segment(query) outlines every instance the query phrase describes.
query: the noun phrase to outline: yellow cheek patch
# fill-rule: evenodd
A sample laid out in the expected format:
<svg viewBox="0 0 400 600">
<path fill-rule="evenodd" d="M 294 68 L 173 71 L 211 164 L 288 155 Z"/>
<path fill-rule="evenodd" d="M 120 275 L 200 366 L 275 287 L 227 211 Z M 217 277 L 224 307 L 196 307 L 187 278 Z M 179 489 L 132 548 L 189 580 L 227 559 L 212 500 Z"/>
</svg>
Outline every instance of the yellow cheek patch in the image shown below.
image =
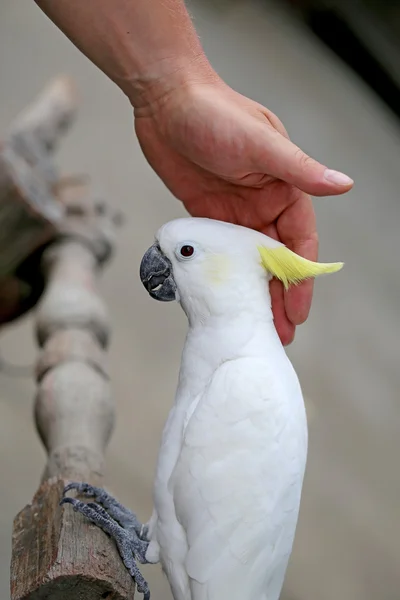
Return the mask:
<svg viewBox="0 0 400 600">
<path fill-rule="evenodd" d="M 204 270 L 206 279 L 209 283 L 216 284 L 220 284 L 227 280 L 231 273 L 231 262 L 227 256 L 215 254 L 207 258 L 204 264 Z"/>
<path fill-rule="evenodd" d="M 286 290 L 288 289 L 290 284 L 297 284 L 306 279 L 313 278 L 317 276 L 336 272 L 342 269 L 344 263 L 319 263 L 308 260 L 296 254 L 286 247 L 282 246 L 275 248 L 268 248 L 260 245 L 258 248 L 261 258 L 261 263 L 265 270 L 282 282 Z"/>
</svg>

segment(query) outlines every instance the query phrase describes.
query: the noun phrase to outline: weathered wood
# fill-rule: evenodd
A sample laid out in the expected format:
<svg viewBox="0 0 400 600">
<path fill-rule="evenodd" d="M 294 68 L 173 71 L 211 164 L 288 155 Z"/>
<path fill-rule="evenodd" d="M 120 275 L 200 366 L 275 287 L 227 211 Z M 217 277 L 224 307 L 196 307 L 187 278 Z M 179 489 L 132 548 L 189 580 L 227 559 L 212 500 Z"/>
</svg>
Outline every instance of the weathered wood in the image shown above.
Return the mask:
<svg viewBox="0 0 400 600">
<path fill-rule="evenodd" d="M 113 218 L 95 204 L 84 200 L 84 187 L 78 187 L 68 196 L 68 189 L 61 191 L 67 214 L 59 238 L 44 251 L 41 265 L 47 283 L 36 316 L 37 337 L 42 350 L 37 363 L 36 372 L 38 387 L 35 404 L 35 418 L 38 431 L 48 454 L 48 460 L 42 478 L 42 482 L 32 501 L 15 517 L 12 544 L 11 583 L 11 600 L 99 600 L 103 598 L 126 600 L 134 597 L 134 583 L 124 566 L 112 541 L 100 530 L 90 524 L 69 506 L 59 507 L 63 488 L 69 480 L 84 480 L 96 485 L 103 484 L 104 454 L 114 424 L 114 411 L 105 353 L 109 338 L 109 326 L 106 308 L 96 290 L 96 273 L 99 265 L 110 256 L 113 243 Z"/>
<path fill-rule="evenodd" d="M 71 125 L 76 114 L 77 102 L 77 93 L 74 83 L 69 77 L 60 76 L 50 83 L 37 98 L 35 102 L 22 112 L 11 125 L 8 136 L 7 141 L 19 155 L 24 157 L 30 164 L 36 166 L 46 175 L 46 179 L 56 182 L 58 178 L 58 174 L 53 163 L 49 160 L 49 156 L 56 148 L 62 136 Z"/>
<path fill-rule="evenodd" d="M 51 83 L 28 109 L 16 118 L 0 148 L 0 282 L 5 281 L 7 277 L 13 277 L 18 266 L 37 249 L 52 240 L 56 236 L 58 226 L 63 216 L 63 208 L 52 191 L 58 179 L 58 173 L 51 154 L 56 147 L 62 134 L 66 131 L 73 119 L 76 109 L 76 96 L 72 82 L 68 78 L 62 77 Z"/>
<path fill-rule="evenodd" d="M 62 479 L 44 482 L 29 505 L 19 513 L 14 525 L 13 546 L 13 559 L 11 579 L 11 598 L 26 598 L 32 600 L 97 600 L 106 598 L 114 600 L 125 600 L 134 596 L 133 585 L 127 578 L 127 572 L 118 580 L 121 575 L 121 559 L 117 556 L 112 542 L 100 531 L 89 525 L 75 513 L 68 514 L 58 506 L 64 484 Z M 18 561 L 19 576 L 14 567 Z"/>
<path fill-rule="evenodd" d="M 63 216 L 63 208 L 61 204 L 57 203 L 48 183 L 42 176 L 40 172 L 33 168 L 9 146 L 4 145 L 0 152 L 0 170 L 2 174 L 0 188 L 0 280 L 14 273 L 20 264 L 38 248 L 56 237 L 57 227 Z"/>
</svg>

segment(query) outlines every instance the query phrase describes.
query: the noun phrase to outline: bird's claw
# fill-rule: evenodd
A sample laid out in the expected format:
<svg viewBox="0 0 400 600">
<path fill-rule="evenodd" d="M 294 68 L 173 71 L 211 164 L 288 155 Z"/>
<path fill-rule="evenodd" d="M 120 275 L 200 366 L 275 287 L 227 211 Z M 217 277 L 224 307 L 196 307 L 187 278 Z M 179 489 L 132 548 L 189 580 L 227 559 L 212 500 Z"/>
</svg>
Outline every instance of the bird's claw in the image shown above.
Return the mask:
<svg viewBox="0 0 400 600">
<path fill-rule="evenodd" d="M 60 505 L 71 504 L 74 511 L 79 512 L 109 535 L 115 541 L 120 555 L 126 567 L 135 581 L 138 591 L 143 594 L 145 600 L 150 600 L 150 592 L 147 582 L 143 577 L 137 565 L 136 560 L 143 564 L 147 563 L 146 556 L 148 541 L 145 536 L 147 532 L 146 526 L 142 526 L 135 514 L 124 507 L 104 490 L 97 488 L 86 483 L 70 482 L 64 489 Z M 79 495 L 89 498 L 93 498 L 95 502 L 83 502 L 77 499 L 64 495 L 71 490 L 76 490 Z"/>
</svg>

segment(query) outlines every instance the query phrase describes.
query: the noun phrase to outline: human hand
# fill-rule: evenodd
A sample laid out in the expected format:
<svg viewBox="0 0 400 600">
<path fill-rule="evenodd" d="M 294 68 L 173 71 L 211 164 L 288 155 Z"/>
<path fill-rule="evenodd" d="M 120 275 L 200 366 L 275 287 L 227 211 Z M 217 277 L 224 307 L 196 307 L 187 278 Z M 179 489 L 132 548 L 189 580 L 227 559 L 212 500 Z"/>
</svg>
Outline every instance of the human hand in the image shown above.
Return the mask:
<svg viewBox="0 0 400 600">
<path fill-rule="evenodd" d="M 271 111 L 229 88 L 223 81 L 217 80 L 205 83 L 193 83 L 178 88 L 159 100 L 135 109 L 135 129 L 142 149 L 149 163 L 174 195 L 181 200 L 191 215 L 223 220 L 259 230 L 279 240 L 300 255 L 311 260 L 317 260 L 318 240 L 314 211 L 309 193 L 317 196 L 341 194 L 351 189 L 353 181 L 345 175 L 330 170 L 309 157 L 290 141 L 282 123 Z M 307 319 L 311 304 L 314 283 L 311 279 L 285 291 L 280 282 L 273 280 L 270 287 L 275 324 L 282 343 L 286 346 L 294 340 L 295 327 Z"/>
</svg>

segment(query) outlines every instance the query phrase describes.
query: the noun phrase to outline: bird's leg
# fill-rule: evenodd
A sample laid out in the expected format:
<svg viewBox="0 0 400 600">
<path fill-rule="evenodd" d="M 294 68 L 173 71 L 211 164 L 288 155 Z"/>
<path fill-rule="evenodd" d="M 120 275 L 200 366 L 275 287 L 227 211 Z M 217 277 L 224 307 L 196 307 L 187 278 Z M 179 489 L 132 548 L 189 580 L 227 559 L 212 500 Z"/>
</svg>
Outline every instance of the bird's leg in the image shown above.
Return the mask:
<svg viewBox="0 0 400 600">
<path fill-rule="evenodd" d="M 146 559 L 146 553 L 149 543 L 146 526 L 141 525 L 135 514 L 123 506 L 105 491 L 85 483 L 69 483 L 64 489 L 61 504 L 71 503 L 74 510 L 82 514 L 109 535 L 115 542 L 121 557 L 126 567 L 135 581 L 139 592 L 144 594 L 144 599 L 149 600 L 150 596 L 148 585 L 136 564 L 136 560 L 142 564 L 150 562 Z M 96 501 L 86 503 L 74 498 L 64 496 L 69 490 L 76 490 L 79 494 Z"/>
<path fill-rule="evenodd" d="M 63 497 L 69 490 L 76 490 L 80 496 L 82 496 L 93 499 L 96 503 L 104 508 L 110 516 L 122 526 L 125 530 L 135 532 L 138 538 L 144 541 L 148 541 L 146 536 L 147 532 L 147 526 L 141 524 L 136 515 L 127 508 L 122 505 L 114 498 L 104 490 L 90 485 L 86 483 L 80 483 L 72 482 L 63 489 Z"/>
</svg>

